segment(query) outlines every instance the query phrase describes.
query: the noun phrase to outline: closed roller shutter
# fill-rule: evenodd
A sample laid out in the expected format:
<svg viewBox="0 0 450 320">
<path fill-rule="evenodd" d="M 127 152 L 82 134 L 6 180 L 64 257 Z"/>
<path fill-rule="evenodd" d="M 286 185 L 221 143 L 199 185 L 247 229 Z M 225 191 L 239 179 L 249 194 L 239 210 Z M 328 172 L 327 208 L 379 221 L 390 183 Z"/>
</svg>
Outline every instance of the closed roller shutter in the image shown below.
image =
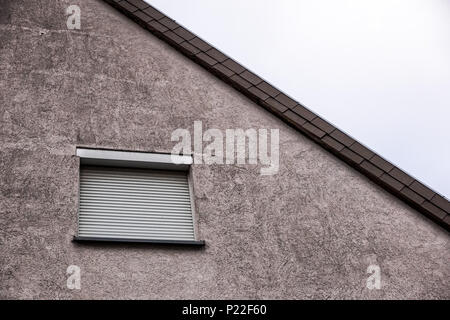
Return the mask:
<svg viewBox="0 0 450 320">
<path fill-rule="evenodd" d="M 79 224 L 78 236 L 86 237 L 128 239 L 185 240 L 194 240 L 194 232 L 190 193 L 187 174 L 183 172 L 171 172 L 131 169 L 92 167 L 82 167 L 80 174 L 80 191 Z"/>
</svg>

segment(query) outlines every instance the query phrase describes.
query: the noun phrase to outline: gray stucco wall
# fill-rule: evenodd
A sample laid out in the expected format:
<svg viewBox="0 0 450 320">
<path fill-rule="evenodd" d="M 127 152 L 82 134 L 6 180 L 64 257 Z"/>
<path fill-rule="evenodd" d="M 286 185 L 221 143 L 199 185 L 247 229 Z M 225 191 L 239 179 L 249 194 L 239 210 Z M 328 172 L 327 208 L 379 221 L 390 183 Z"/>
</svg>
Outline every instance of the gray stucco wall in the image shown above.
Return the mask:
<svg viewBox="0 0 450 320">
<path fill-rule="evenodd" d="M 250 101 L 99 0 L 55 1 L 0 0 L 0 269 L 0 298 L 139 298 L 260 298 L 264 299 L 359 298 L 417 298 L 421 299 L 450 298 L 448 261 L 450 257 L 448 233 L 374 184 Z M 201 120 L 206 128 L 278 128 L 280 132 L 280 172 L 272 176 L 260 176 L 258 166 L 242 165 L 213 166 L 197 165 L 193 167 L 195 201 L 200 235 L 207 243 L 205 249 L 124 244 L 76 244 L 71 241 L 77 230 L 78 175 L 79 162 L 75 155 L 75 146 L 85 146 L 156 152 L 170 152 L 174 144 L 169 137 L 176 128 L 192 128 L 194 120 Z M 65 10 L 70 3 L 81 6 L 81 30 L 67 30 Z M 372 263 L 381 267 L 382 289 L 368 291 L 366 269 Z M 69 290 L 66 286 L 66 268 L 70 265 L 81 266 L 81 290 Z"/>
</svg>

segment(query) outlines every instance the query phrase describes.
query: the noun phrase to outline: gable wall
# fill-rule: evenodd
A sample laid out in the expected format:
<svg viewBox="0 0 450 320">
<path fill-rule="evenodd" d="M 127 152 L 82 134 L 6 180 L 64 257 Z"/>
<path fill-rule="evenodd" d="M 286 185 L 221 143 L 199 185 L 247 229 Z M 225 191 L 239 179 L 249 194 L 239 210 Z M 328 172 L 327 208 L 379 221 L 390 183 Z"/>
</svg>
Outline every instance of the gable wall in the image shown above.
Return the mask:
<svg viewBox="0 0 450 320">
<path fill-rule="evenodd" d="M 449 238 L 447 232 L 386 192 L 285 124 L 99 0 L 71 1 L 1 1 L 3 11 L 0 15 L 0 174 L 0 253 L 0 297 L 5 298 L 391 298 L 449 298 Z M 280 132 L 280 171 L 274 176 L 259 176 L 259 166 L 239 166 L 197 165 L 193 167 L 195 201 L 200 236 L 208 245 L 203 249 L 122 244 L 76 244 L 71 241 L 77 227 L 78 159 L 74 156 L 75 146 L 84 146 L 155 152 L 170 152 L 174 144 L 169 137 L 177 127 L 192 130 L 193 122 L 201 119 L 205 128 L 278 128 Z M 66 288 L 66 268 L 70 265 L 80 265 L 82 274 L 82 290 L 73 292 Z M 379 264 L 382 274 L 382 290 L 366 290 L 366 269 L 371 264 Z M 67 31 L 65 10 L 70 3 L 81 6 L 81 30 Z"/>
</svg>

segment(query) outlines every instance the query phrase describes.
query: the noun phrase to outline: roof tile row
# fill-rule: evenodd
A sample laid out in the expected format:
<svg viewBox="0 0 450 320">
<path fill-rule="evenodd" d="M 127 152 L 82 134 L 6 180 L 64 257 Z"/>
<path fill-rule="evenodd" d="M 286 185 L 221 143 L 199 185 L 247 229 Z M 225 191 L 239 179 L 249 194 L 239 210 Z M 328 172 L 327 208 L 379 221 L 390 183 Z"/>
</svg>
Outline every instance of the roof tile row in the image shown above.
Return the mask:
<svg viewBox="0 0 450 320">
<path fill-rule="evenodd" d="M 145 1 L 141 0 L 127 0 L 128 2 L 139 9 L 145 9 L 149 7 L 149 6 Z"/>
<path fill-rule="evenodd" d="M 285 121 L 290 124 L 376 182 L 450 231 L 450 202 L 370 150 L 296 101 L 265 81 L 255 74 L 190 32 L 162 13 L 141 0 L 105 0 L 162 39 L 240 91 L 254 101 L 272 112 Z"/>
</svg>

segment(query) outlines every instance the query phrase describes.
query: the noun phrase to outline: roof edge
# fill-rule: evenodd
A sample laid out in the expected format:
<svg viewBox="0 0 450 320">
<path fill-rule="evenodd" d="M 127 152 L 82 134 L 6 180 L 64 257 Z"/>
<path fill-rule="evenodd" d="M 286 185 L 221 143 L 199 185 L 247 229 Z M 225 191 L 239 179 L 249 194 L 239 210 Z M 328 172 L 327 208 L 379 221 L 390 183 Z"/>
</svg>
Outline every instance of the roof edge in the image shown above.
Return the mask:
<svg viewBox="0 0 450 320">
<path fill-rule="evenodd" d="M 159 38 L 243 94 L 247 97 L 308 137 L 380 186 L 450 232 L 450 202 L 444 197 L 366 147 L 350 136 L 305 107 L 281 91 L 188 30 L 158 10 L 142 0 L 103 0 L 111 5 Z"/>
</svg>

